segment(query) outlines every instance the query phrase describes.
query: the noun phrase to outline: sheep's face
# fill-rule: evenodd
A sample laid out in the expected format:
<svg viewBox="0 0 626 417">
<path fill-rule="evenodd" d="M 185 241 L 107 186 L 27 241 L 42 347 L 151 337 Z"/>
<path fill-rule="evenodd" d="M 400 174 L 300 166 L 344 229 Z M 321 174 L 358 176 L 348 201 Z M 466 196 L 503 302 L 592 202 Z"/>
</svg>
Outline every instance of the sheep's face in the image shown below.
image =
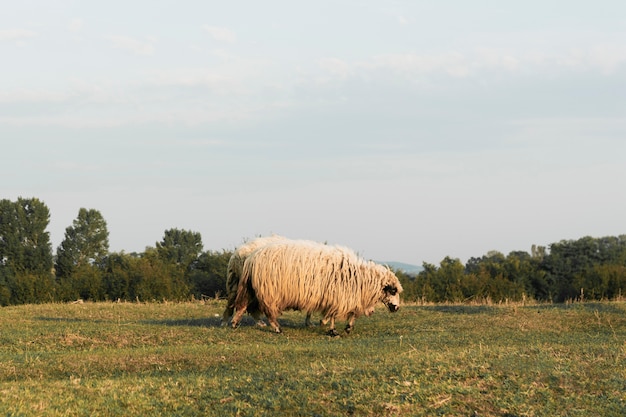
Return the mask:
<svg viewBox="0 0 626 417">
<path fill-rule="evenodd" d="M 386 285 L 383 289 L 384 294 L 382 302 L 386 305 L 390 312 L 394 312 L 398 311 L 400 302 L 400 294 L 402 291 L 402 287 L 398 285 L 389 284 L 391 285 Z"/>
</svg>

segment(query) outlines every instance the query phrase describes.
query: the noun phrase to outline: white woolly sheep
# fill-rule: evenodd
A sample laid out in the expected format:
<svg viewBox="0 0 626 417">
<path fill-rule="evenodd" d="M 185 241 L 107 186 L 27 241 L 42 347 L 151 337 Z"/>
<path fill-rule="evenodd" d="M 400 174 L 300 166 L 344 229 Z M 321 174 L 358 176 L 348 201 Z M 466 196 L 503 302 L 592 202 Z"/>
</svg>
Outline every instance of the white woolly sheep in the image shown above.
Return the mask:
<svg viewBox="0 0 626 417">
<path fill-rule="evenodd" d="M 402 287 L 396 276 L 386 267 L 360 258 L 350 249 L 339 246 L 332 246 L 309 241 L 289 241 L 266 245 L 256 250 L 245 259 L 235 302 L 236 313 L 232 321 L 233 327 L 237 327 L 248 306 L 258 302 L 258 307 L 267 317 L 274 330 L 278 333 L 282 332 L 276 318 L 285 310 L 292 309 L 321 312 L 324 318 L 321 323 L 330 322 L 329 334 L 336 337 L 335 319 L 346 319 L 348 323 L 345 329 L 348 334 L 353 328 L 355 319 L 362 315 L 371 315 L 377 302 L 383 302 L 392 313 L 398 310 Z"/>
</svg>

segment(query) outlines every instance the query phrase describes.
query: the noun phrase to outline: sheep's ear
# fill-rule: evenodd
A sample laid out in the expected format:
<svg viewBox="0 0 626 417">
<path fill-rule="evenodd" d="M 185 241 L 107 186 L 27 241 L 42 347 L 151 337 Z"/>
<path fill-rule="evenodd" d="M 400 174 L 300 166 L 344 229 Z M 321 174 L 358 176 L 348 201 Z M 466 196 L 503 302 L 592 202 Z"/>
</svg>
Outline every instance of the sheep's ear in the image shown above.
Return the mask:
<svg viewBox="0 0 626 417">
<path fill-rule="evenodd" d="M 388 285 L 383 288 L 383 290 L 387 293 L 394 295 L 397 293 L 397 288 L 391 285 Z"/>
</svg>

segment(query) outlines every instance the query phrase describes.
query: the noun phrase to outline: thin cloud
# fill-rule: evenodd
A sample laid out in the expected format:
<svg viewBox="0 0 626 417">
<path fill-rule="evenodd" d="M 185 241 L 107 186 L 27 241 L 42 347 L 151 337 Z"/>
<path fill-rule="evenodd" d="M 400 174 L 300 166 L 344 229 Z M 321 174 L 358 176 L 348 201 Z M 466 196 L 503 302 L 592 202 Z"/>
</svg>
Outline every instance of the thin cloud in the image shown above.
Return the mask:
<svg viewBox="0 0 626 417">
<path fill-rule="evenodd" d="M 82 30 L 84 26 L 84 20 L 79 18 L 75 18 L 70 21 L 68 25 L 68 29 L 72 32 L 78 32 Z"/>
<path fill-rule="evenodd" d="M 57 103 L 66 101 L 68 97 L 67 93 L 59 92 L 48 90 L 47 91 L 27 89 L 16 89 L 18 90 L 6 91 L 0 91 L 0 104 L 10 104 L 37 103 L 41 104 L 48 103 Z"/>
<path fill-rule="evenodd" d="M 346 78 L 353 74 L 353 69 L 349 63 L 343 60 L 336 58 L 323 58 L 318 61 L 318 64 L 321 69 L 341 78 Z"/>
<path fill-rule="evenodd" d="M 126 36 L 118 35 L 112 35 L 104 37 L 113 43 L 114 48 L 126 50 L 134 53 L 138 55 L 152 55 L 156 49 L 152 43 L 153 39 L 149 39 L 149 41 L 145 41 L 130 37 Z"/>
<path fill-rule="evenodd" d="M 484 47 L 479 47 L 472 50 L 443 52 L 434 54 L 418 54 L 413 52 L 393 54 L 383 54 L 356 61 L 350 61 L 333 58 L 324 58 L 317 61 L 318 66 L 324 73 L 340 79 L 373 71 L 388 71 L 407 76 L 427 76 L 437 74 L 445 74 L 453 78 L 467 78 L 495 71 L 506 74 L 536 74 L 562 72 L 597 72 L 605 76 L 610 76 L 626 65 L 626 47 L 608 44 L 565 50 L 555 54 L 544 51 L 515 51 Z"/>
<path fill-rule="evenodd" d="M 570 50 L 568 53 L 559 57 L 557 63 L 562 66 L 567 67 L 580 69 L 584 70 L 595 69 L 599 70 L 604 75 L 610 75 L 616 72 L 618 68 L 626 63 L 626 49 L 623 45 L 609 44 L 600 44 L 587 49 L 583 49 L 579 48 Z"/>
<path fill-rule="evenodd" d="M 21 29 L 8 29 L 4 30 L 0 30 L 0 41 L 11 41 L 13 40 L 18 41 L 36 37 L 38 33 L 33 31 Z"/>
<path fill-rule="evenodd" d="M 409 24 L 409 19 L 401 15 L 397 15 L 399 16 L 396 16 L 396 19 L 399 24 L 403 26 Z"/>
<path fill-rule="evenodd" d="M 234 32 L 226 28 L 207 25 L 203 25 L 203 29 L 210 34 L 213 39 L 222 42 L 232 43 L 236 42 L 236 36 Z"/>
</svg>

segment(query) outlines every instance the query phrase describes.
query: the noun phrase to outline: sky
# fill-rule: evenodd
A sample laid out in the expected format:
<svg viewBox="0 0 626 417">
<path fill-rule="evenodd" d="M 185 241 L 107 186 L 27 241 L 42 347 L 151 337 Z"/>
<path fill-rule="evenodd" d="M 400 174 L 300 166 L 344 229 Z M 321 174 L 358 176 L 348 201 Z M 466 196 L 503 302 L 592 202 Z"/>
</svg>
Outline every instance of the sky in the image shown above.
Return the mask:
<svg viewBox="0 0 626 417">
<path fill-rule="evenodd" d="M 441 1 L 222 1 L 110 0 L 106 2 L 24 0 L 4 3 L 0 17 L 0 199 L 37 197 L 50 208 L 50 234 L 54 253 L 81 208 L 98 209 L 108 224 L 110 251 L 141 252 L 163 238 L 165 230 L 175 228 L 200 232 L 205 250 L 232 250 L 246 239 L 273 233 L 343 245 L 372 260 L 438 264 L 447 256 L 465 261 L 491 252 L 530 251 L 533 244 L 545 246 L 561 240 L 626 234 L 626 1 L 527 1 L 521 2 L 445 0 Z"/>
</svg>

